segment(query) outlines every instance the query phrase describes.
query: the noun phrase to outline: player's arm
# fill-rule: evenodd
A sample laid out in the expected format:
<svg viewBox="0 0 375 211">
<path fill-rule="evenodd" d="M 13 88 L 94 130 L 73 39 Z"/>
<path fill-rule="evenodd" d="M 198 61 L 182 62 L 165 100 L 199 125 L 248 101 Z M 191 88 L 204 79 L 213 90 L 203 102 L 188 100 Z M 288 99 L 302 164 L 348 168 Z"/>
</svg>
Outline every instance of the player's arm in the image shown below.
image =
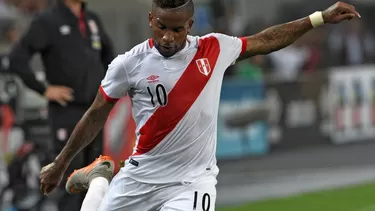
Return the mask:
<svg viewBox="0 0 375 211">
<path fill-rule="evenodd" d="M 71 135 L 66 145 L 57 157 L 55 161 L 59 166 L 67 167 L 76 155 L 92 141 L 104 126 L 108 116 L 114 105 L 117 100 L 126 95 L 127 91 L 129 85 L 124 63 L 124 54 L 115 58 L 108 67 L 106 75 L 102 81 L 100 88 L 94 101 L 90 108 L 87 111 L 76 126 Z"/>
<path fill-rule="evenodd" d="M 330 23 L 335 24 L 340 22 L 344 20 L 349 20 L 355 17 L 360 17 L 359 13 L 355 10 L 354 6 L 345 3 L 339 2 L 322 12 L 317 12 L 307 17 L 287 23 L 282 24 L 278 25 L 268 28 L 261 32 L 257 34 L 251 36 L 245 37 L 246 41 L 246 47 L 245 52 L 241 55 L 241 59 L 247 58 L 255 55 L 262 54 L 268 54 L 286 47 L 293 43 L 301 37 L 307 32 L 316 27 L 325 23 Z"/>
<path fill-rule="evenodd" d="M 103 128 L 108 116 L 114 105 L 114 102 L 108 101 L 102 91 L 98 91 L 98 92 L 94 101 L 90 108 L 88 109 L 76 126 L 71 135 L 67 143 L 56 159 L 55 162 L 67 167 L 76 155 L 92 141 Z"/>
</svg>

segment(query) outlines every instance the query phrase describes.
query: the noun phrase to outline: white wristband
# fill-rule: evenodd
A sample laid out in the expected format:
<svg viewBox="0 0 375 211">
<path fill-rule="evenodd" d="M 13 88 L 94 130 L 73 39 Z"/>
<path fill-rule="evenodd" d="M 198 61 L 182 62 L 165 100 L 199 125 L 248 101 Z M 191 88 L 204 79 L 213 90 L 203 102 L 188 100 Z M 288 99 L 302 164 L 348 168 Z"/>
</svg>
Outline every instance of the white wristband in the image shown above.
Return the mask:
<svg viewBox="0 0 375 211">
<path fill-rule="evenodd" d="M 316 11 L 318 12 L 315 12 L 309 16 L 311 23 L 314 28 L 324 24 L 324 21 L 323 16 L 321 11 Z"/>
</svg>

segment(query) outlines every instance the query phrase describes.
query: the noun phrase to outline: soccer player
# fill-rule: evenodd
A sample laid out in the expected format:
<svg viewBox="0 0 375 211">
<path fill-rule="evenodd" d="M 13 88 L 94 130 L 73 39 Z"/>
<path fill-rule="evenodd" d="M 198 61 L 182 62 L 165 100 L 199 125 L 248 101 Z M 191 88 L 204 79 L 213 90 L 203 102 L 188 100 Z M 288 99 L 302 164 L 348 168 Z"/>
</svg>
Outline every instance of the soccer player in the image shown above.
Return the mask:
<svg viewBox="0 0 375 211">
<path fill-rule="evenodd" d="M 267 54 L 290 45 L 311 29 L 325 23 L 336 23 L 360 16 L 353 6 L 339 2 L 322 12 L 316 12 L 307 17 L 287 23 L 271 27 L 255 35 L 240 38 L 214 33 L 201 37 L 188 35 L 193 25 L 194 6 L 192 0 L 153 0 L 152 10 L 149 14 L 149 24 L 153 32 L 152 38 L 136 46 L 124 54 L 120 55 L 110 64 L 106 75 L 102 82 L 95 101 L 77 125 L 68 142 L 55 161 L 42 169 L 40 177 L 43 194 L 49 194 L 61 181 L 62 175 L 76 154 L 89 144 L 103 126 L 114 102 L 127 94 L 131 97 L 133 104 L 133 115 L 137 125 L 136 132 L 137 140 L 133 155 L 129 157 L 125 165 L 112 180 L 114 164 L 109 157 L 101 157 L 89 166 L 74 172 L 67 182 L 67 191 L 73 193 L 89 189 L 81 210 L 90 210 L 113 211 L 117 210 L 146 211 L 157 210 L 166 211 L 170 210 L 187 211 L 215 211 L 216 187 L 216 177 L 219 171 L 215 158 L 216 146 L 217 121 L 221 83 L 225 70 L 238 60 L 259 54 Z"/>
</svg>

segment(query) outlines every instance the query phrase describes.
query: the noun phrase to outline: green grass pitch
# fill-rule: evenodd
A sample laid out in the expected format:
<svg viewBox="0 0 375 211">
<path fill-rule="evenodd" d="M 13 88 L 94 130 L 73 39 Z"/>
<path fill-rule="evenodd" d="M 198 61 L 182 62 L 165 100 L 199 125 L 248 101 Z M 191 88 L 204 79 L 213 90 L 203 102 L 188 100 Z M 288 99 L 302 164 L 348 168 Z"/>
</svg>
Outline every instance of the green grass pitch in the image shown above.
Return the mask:
<svg viewBox="0 0 375 211">
<path fill-rule="evenodd" d="M 352 186 L 344 188 L 328 190 L 319 192 L 305 194 L 284 198 L 274 199 L 256 202 L 241 206 L 235 207 L 220 208 L 218 211 L 375 211 L 375 183 L 370 183 L 357 186 Z"/>
</svg>

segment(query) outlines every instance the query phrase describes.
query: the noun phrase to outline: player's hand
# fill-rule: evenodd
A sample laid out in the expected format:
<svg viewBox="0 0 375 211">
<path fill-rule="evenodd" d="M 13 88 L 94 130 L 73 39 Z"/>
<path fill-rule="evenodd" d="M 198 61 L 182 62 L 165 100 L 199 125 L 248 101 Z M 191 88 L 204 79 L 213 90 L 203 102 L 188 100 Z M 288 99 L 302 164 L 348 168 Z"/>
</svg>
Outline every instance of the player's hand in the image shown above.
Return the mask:
<svg viewBox="0 0 375 211">
<path fill-rule="evenodd" d="M 359 13 L 356 11 L 355 7 L 349 4 L 341 2 L 337 2 L 337 3 L 333 5 L 324 11 L 322 12 L 323 18 L 325 23 L 329 23 L 334 24 L 339 23 L 342 21 L 347 20 L 351 20 L 351 19 L 356 17 L 359 18 L 361 17 Z"/>
<path fill-rule="evenodd" d="M 61 182 L 66 169 L 66 167 L 64 167 L 54 162 L 42 168 L 41 172 L 40 173 L 40 189 L 43 194 L 46 195 L 53 191 L 56 187 L 58 187 Z"/>
<path fill-rule="evenodd" d="M 68 102 L 72 101 L 73 99 L 73 91 L 71 88 L 63 86 L 58 86 L 50 85 L 46 90 L 44 94 L 44 95 L 48 100 L 57 102 L 62 106 L 66 106 Z"/>
</svg>

